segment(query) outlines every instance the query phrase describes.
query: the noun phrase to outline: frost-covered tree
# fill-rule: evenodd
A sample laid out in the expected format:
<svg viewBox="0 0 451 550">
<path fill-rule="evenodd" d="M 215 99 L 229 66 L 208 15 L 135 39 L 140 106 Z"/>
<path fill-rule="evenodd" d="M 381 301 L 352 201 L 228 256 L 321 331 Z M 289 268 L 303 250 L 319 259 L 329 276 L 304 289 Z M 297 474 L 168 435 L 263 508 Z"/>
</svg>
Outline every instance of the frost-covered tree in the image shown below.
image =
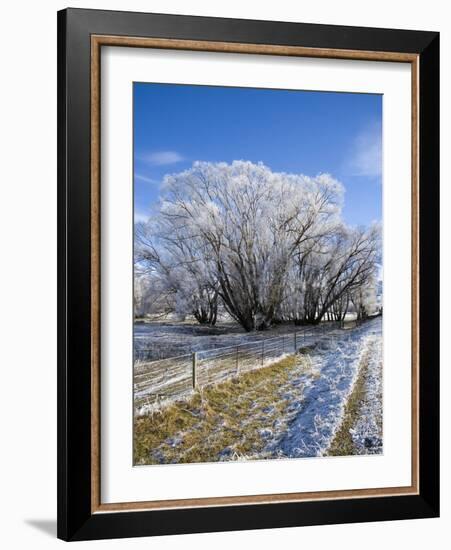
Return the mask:
<svg viewBox="0 0 451 550">
<path fill-rule="evenodd" d="M 218 308 L 218 286 L 216 281 L 209 272 L 205 254 L 201 253 L 202 242 L 186 232 L 186 227 L 174 225 L 168 226 L 166 219 L 157 213 L 145 224 L 138 224 L 135 228 L 135 260 L 139 265 L 140 269 L 147 269 L 148 277 L 157 291 L 167 296 L 171 296 L 172 311 L 184 316 L 188 314 L 192 315 L 202 324 L 208 323 L 212 325 L 216 323 Z"/>
<path fill-rule="evenodd" d="M 294 258 L 286 284 L 286 294 L 281 304 L 280 313 L 281 317 L 299 323 L 317 323 L 324 319 L 343 320 L 348 309 L 352 293 L 364 285 L 368 285 L 374 275 L 380 251 L 380 232 L 376 225 L 367 230 L 347 228 L 342 224 L 334 227 L 334 231 L 317 240 L 309 250 L 301 250 Z"/>
<path fill-rule="evenodd" d="M 160 279 L 147 272 L 141 272 L 135 269 L 134 284 L 134 311 L 135 317 L 141 318 L 150 315 L 153 317 L 163 317 L 175 311 L 176 307 L 176 294 Z"/>
<path fill-rule="evenodd" d="M 294 254 L 304 247 L 308 249 L 312 243 L 330 233 L 336 225 L 340 210 L 343 190 L 341 185 L 327 174 L 312 178 L 304 176 L 272 172 L 265 165 L 235 160 L 232 164 L 194 163 L 192 169 L 165 177 L 163 188 L 163 198 L 159 214 L 160 238 L 166 241 L 166 250 L 170 253 L 188 245 L 197 254 L 194 263 L 200 263 L 210 279 L 217 282 L 219 295 L 226 309 L 246 330 L 263 329 L 270 325 L 283 298 L 287 273 Z"/>
<path fill-rule="evenodd" d="M 350 300 L 357 317 L 357 320 L 365 320 L 368 316 L 376 314 L 379 312 L 379 307 L 377 295 L 377 282 L 373 275 L 367 282 L 350 293 Z"/>
<path fill-rule="evenodd" d="M 318 313 L 318 319 L 321 320 L 327 311 L 343 299 L 348 300 L 348 296 L 358 289 L 369 285 L 373 280 L 376 270 L 376 264 L 380 255 L 380 227 L 374 224 L 367 231 L 363 228 L 353 229 L 345 229 L 337 236 L 337 244 L 333 252 L 333 260 L 327 263 L 327 269 L 321 301 L 321 306 Z"/>
<path fill-rule="evenodd" d="M 262 164 L 234 160 L 232 164 L 197 162 L 188 170 L 164 177 L 160 203 L 150 222 L 136 226 L 136 261 L 146 269 L 157 290 L 173 298 L 174 309 L 180 313 L 193 315 L 201 323 L 215 324 L 219 303 L 247 331 L 268 328 L 275 320 L 302 323 L 318 323 L 324 318 L 344 319 L 351 298 L 358 288 L 369 285 L 379 253 L 379 230 L 375 226 L 367 230 L 347 228 L 341 220 L 343 186 L 329 175 L 323 174 L 313 178 L 307 176 L 273 172 Z"/>
</svg>

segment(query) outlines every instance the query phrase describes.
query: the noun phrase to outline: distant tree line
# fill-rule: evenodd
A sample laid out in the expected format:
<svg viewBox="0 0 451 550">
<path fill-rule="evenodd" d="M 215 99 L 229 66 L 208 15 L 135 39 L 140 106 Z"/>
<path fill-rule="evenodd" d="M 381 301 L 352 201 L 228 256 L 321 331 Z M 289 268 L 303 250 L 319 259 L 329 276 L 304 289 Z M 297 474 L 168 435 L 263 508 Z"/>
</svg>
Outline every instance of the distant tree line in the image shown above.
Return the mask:
<svg viewBox="0 0 451 550">
<path fill-rule="evenodd" d="M 215 324 L 220 310 L 224 310 L 247 331 L 265 329 L 275 323 L 289 321 L 298 324 L 316 324 L 323 320 L 342 320 L 351 307 L 361 319 L 376 308 L 377 273 L 381 259 L 381 241 L 380 228 L 376 223 L 367 228 L 348 227 L 341 218 L 344 187 L 329 175 L 322 174 L 315 177 L 273 172 L 265 165 L 236 160 L 232 164 L 197 162 L 188 170 L 164 177 L 160 202 L 147 223 L 137 223 L 135 229 L 135 314 L 166 315 L 171 312 L 194 316 L 199 323 Z"/>
</svg>

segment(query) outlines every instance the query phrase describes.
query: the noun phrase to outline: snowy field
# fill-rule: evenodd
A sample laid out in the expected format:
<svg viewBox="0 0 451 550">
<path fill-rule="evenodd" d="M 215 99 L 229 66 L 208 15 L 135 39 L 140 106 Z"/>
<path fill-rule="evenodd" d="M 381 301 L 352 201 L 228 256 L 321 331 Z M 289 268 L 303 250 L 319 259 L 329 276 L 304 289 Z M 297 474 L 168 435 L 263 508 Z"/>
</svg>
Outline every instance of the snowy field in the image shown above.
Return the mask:
<svg viewBox="0 0 451 550">
<path fill-rule="evenodd" d="M 304 327 L 291 324 L 283 324 L 266 331 L 255 331 L 247 333 L 236 323 L 230 322 L 221 323 L 214 327 L 201 325 L 196 322 L 187 322 L 181 323 L 160 321 L 162 322 L 135 322 L 134 327 L 134 341 L 135 355 L 137 359 L 151 361 L 174 357 L 195 352 L 217 349 L 255 342 L 284 334 L 293 334 L 297 332 L 301 340 L 304 339 L 310 343 L 320 335 L 338 330 L 338 323 L 332 322 L 325 322 L 320 325 Z M 353 325 L 350 317 L 349 327 Z"/>
<path fill-rule="evenodd" d="M 323 340 L 310 356 L 312 367 L 311 371 L 298 377 L 295 373 L 290 382 L 292 389 L 299 385 L 303 386 L 303 399 L 293 402 L 286 432 L 275 436 L 265 450 L 271 454 L 288 457 L 304 457 L 321 456 L 325 454 L 342 420 L 345 406 L 364 361 L 369 361 L 368 374 L 365 381 L 365 398 L 360 410 L 357 424 L 353 428 L 351 434 L 358 454 L 374 454 L 382 452 L 382 320 L 380 317 L 345 333 L 331 334 L 329 338 Z M 285 397 L 290 400 L 290 388 Z"/>
<path fill-rule="evenodd" d="M 189 414 L 197 420 L 190 426 L 162 436 L 161 441 L 150 450 L 149 459 L 152 463 L 170 463 L 188 461 L 218 461 L 278 458 L 301 458 L 325 456 L 345 423 L 349 399 L 360 385 L 360 396 L 351 424 L 344 435 L 351 441 L 351 451 L 344 454 L 382 454 L 382 317 L 377 317 L 357 326 L 349 324 L 347 330 L 336 326 L 309 328 L 299 353 L 291 356 L 291 363 L 277 373 L 267 369 L 257 370 L 258 376 L 251 372 L 246 375 L 254 377 L 250 387 L 235 392 L 229 385 L 226 401 L 220 401 L 218 420 L 211 420 L 207 430 L 205 424 L 203 407 L 211 408 L 206 392 L 199 403 L 190 406 L 190 401 L 180 401 L 179 406 L 183 414 Z M 199 340 L 214 345 L 218 336 L 223 345 L 221 334 L 201 337 L 180 330 L 181 342 L 188 346 L 196 346 Z M 192 439 L 201 429 L 207 433 L 207 440 L 193 443 Z M 223 437 L 231 432 L 230 423 L 232 423 L 234 436 L 231 441 Z M 242 334 L 228 333 L 227 338 L 243 338 Z M 162 339 L 167 338 L 166 328 L 161 327 Z M 250 334 L 246 337 L 261 337 L 261 334 Z M 250 437 L 256 444 L 246 445 Z M 140 463 L 147 463 L 144 455 Z M 199 454 L 193 455 L 194 447 Z M 212 387 L 212 397 L 216 390 Z M 213 440 L 216 450 L 212 450 Z M 196 455 L 202 458 L 189 458 Z"/>
</svg>

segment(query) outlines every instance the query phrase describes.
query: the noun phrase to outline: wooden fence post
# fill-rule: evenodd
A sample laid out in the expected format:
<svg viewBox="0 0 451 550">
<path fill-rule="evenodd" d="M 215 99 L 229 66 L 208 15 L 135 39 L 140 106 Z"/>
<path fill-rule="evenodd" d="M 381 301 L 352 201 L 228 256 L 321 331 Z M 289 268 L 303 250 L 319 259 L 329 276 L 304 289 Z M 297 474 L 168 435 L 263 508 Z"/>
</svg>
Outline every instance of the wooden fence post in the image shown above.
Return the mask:
<svg viewBox="0 0 451 550">
<path fill-rule="evenodd" d="M 261 360 L 261 364 L 263 367 L 264 359 L 264 340 L 262 340 L 262 351 Z"/>
<path fill-rule="evenodd" d="M 236 350 L 236 373 L 238 376 L 239 372 L 239 348 L 237 345 Z"/>
<path fill-rule="evenodd" d="M 193 389 L 195 389 L 197 385 L 197 371 L 196 373 L 197 367 L 197 353 L 195 352 L 193 352 L 192 357 L 192 381 Z"/>
<path fill-rule="evenodd" d="M 297 334 L 295 330 L 294 335 L 294 353 L 298 352 L 297 351 Z"/>
</svg>

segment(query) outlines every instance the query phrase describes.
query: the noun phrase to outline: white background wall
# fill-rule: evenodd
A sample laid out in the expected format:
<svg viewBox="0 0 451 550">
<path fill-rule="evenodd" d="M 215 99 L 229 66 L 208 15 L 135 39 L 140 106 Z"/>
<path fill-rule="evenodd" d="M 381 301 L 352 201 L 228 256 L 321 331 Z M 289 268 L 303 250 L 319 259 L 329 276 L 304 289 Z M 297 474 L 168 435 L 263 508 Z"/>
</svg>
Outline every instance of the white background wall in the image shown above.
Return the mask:
<svg viewBox="0 0 451 550">
<path fill-rule="evenodd" d="M 0 417 L 1 421 L 0 482 L 0 541 L 3 548 L 52 548 L 63 543 L 55 539 L 56 523 L 56 11 L 67 6 L 59 1 L 33 2 L 29 1 L 2 4 L 0 112 L 0 173 L 0 258 Z M 447 11 L 447 3 L 439 0 L 399 2 L 380 0 L 371 3 L 357 0 L 325 0 L 307 3 L 280 0 L 276 2 L 232 0 L 220 3 L 205 0 L 105 1 L 72 1 L 71 7 L 82 7 L 305 22 L 433 30 L 441 32 L 442 156 L 442 281 L 450 280 L 450 177 L 451 19 Z M 155 549 L 228 548 L 232 547 L 289 548 L 295 546 L 341 549 L 395 547 L 414 549 L 443 548 L 451 533 L 450 460 L 450 400 L 447 389 L 450 385 L 450 321 L 442 313 L 442 519 L 427 520 L 198 535 L 84 543 L 84 547 L 143 548 L 151 543 Z M 447 312 L 451 306 L 449 284 L 441 289 L 442 312 Z"/>
</svg>

